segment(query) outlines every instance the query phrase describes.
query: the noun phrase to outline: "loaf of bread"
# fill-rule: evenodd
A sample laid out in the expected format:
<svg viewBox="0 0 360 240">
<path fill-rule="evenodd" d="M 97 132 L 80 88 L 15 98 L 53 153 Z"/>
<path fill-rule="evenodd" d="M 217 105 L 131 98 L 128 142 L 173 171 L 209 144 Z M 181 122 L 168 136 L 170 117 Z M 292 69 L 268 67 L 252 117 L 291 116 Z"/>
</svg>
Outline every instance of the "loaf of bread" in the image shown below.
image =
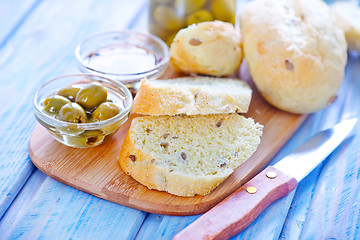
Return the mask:
<svg viewBox="0 0 360 240">
<path fill-rule="evenodd" d="M 192 25 L 179 31 L 172 42 L 170 49 L 170 61 L 175 70 L 187 73 L 194 73 L 215 76 L 229 76 L 235 72 L 239 67 L 242 60 L 241 37 L 232 24 L 219 21 L 215 21 L 211 22 L 204 22 Z"/>
<path fill-rule="evenodd" d="M 339 17 L 339 23 L 345 32 L 345 36 L 348 44 L 348 49 L 358 51 L 360 51 L 360 9 L 359 5 L 355 2 L 351 1 L 337 1 L 330 6 Z"/>
<path fill-rule="evenodd" d="M 184 114 L 188 115 L 205 114 L 234 113 L 247 113 L 251 99 L 252 91 L 247 83 L 238 79 L 224 78 L 200 77 L 182 77 L 182 78 L 163 80 L 149 80 L 143 79 L 138 92 L 134 100 L 132 111 L 134 113 L 149 115 L 171 115 Z"/>
<path fill-rule="evenodd" d="M 204 195 L 208 193 L 228 177 L 235 169 L 252 155 L 258 147 L 262 133 L 262 125 L 255 123 L 253 119 L 236 114 L 213 114 L 211 115 L 185 116 L 186 115 L 172 117 L 168 116 L 145 116 L 134 118 L 124 141 L 120 154 L 119 161 L 122 169 L 136 180 L 151 189 L 155 189 L 177 195 L 182 196 Z"/>
<path fill-rule="evenodd" d="M 342 82 L 347 58 L 347 45 L 343 30 L 335 24 L 336 18 L 333 12 L 327 4 L 320 0 L 255 0 L 246 5 L 240 16 L 240 25 L 243 43 L 244 56 L 249 67 L 250 73 L 256 86 L 264 98 L 273 105 L 283 110 L 295 113 L 310 113 L 323 109 L 333 102 L 337 95 L 338 90 Z"/>
</svg>

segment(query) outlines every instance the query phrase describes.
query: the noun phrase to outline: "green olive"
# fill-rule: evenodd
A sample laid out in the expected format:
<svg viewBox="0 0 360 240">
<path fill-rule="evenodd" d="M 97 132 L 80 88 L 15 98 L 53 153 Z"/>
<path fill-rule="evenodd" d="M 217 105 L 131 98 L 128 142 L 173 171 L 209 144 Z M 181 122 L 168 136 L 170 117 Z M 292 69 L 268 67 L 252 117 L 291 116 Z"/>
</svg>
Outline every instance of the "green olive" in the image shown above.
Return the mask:
<svg viewBox="0 0 360 240">
<path fill-rule="evenodd" d="M 45 111 L 49 113 L 56 113 L 66 104 L 70 102 L 70 100 L 62 96 L 56 95 L 52 95 L 54 96 L 50 96 L 44 100 L 43 104 L 44 108 Z"/>
<path fill-rule="evenodd" d="M 198 23 L 208 21 L 213 21 L 214 19 L 212 15 L 209 11 L 202 9 L 190 14 L 187 18 L 187 24 L 190 25 L 196 23 Z"/>
<path fill-rule="evenodd" d="M 103 87 L 100 83 L 96 83 L 94 82 L 89 84 L 88 84 L 81 89 L 78 93 L 76 97 L 76 103 L 80 104 L 85 110 L 90 111 L 97 107 L 99 105 L 103 102 L 105 102 L 107 98 L 107 91 L 104 86 Z"/>
<path fill-rule="evenodd" d="M 174 31 L 169 31 L 163 28 L 157 24 L 155 22 L 152 18 L 151 20 L 150 18 L 148 26 L 148 31 L 153 34 L 159 37 L 163 40 L 167 39 L 167 37 Z"/>
<path fill-rule="evenodd" d="M 236 4 L 236 0 L 214 0 L 211 6 L 211 10 L 214 15 L 215 19 L 227 22 L 230 22 L 234 24 L 235 20 L 235 14 Z"/>
<path fill-rule="evenodd" d="M 91 133 L 89 133 L 89 136 L 66 136 L 65 140 L 67 144 L 74 147 L 81 148 L 93 147 L 101 144 L 103 141 L 105 137 L 101 134 L 100 135 L 96 135 L 90 136 Z"/>
<path fill-rule="evenodd" d="M 87 130 L 79 135 L 81 138 L 82 136 L 82 140 L 84 143 L 84 138 L 86 139 L 85 143 L 87 144 L 85 145 L 97 145 L 103 141 L 104 137 L 103 132 L 100 130 Z"/>
<path fill-rule="evenodd" d="M 95 121 L 101 121 L 112 118 L 113 117 L 120 113 L 120 109 L 119 108 L 116 104 L 109 102 L 106 102 L 102 103 L 93 111 L 92 116 L 92 120 Z"/>
<path fill-rule="evenodd" d="M 78 93 L 79 92 L 81 88 L 79 86 L 75 86 L 71 85 L 70 86 L 60 89 L 57 94 L 61 96 L 65 97 L 74 102 Z"/>
<path fill-rule="evenodd" d="M 156 7 L 153 13 L 153 16 L 157 24 L 163 28 L 169 30 L 178 30 L 184 27 L 185 25 L 185 19 L 178 15 L 175 9 L 171 7 L 164 5 L 158 5 L 160 6 Z"/>
<path fill-rule="evenodd" d="M 100 130 L 87 130 L 85 131 L 80 134 L 79 135 L 79 136 L 84 137 L 90 137 L 99 136 L 103 135 L 103 132 Z"/>
<path fill-rule="evenodd" d="M 175 0 L 175 5 L 176 9 L 183 9 L 184 12 L 181 14 L 188 14 L 193 12 L 199 9 L 205 4 L 206 0 Z"/>
<path fill-rule="evenodd" d="M 73 123 L 86 123 L 87 121 L 87 116 L 85 111 L 79 104 L 70 102 L 66 104 L 59 110 L 57 117 L 60 120 Z"/>
</svg>

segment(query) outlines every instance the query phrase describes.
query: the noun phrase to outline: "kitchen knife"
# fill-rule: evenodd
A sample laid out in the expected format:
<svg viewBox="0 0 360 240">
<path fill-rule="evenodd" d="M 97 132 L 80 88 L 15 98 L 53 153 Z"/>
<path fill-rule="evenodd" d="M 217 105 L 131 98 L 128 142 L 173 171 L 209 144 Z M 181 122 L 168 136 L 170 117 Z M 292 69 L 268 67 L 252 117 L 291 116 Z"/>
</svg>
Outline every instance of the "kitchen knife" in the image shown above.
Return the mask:
<svg viewBox="0 0 360 240">
<path fill-rule="evenodd" d="M 298 182 L 300 181 L 333 152 L 349 134 L 357 122 L 356 117 L 337 124 L 331 128 L 317 133 L 293 152 L 281 160 L 273 166 L 269 166 L 236 191 L 176 235 L 172 240 L 195 239 L 227 239 L 245 229 L 265 208 L 278 199 L 284 197 L 296 188 Z"/>
</svg>

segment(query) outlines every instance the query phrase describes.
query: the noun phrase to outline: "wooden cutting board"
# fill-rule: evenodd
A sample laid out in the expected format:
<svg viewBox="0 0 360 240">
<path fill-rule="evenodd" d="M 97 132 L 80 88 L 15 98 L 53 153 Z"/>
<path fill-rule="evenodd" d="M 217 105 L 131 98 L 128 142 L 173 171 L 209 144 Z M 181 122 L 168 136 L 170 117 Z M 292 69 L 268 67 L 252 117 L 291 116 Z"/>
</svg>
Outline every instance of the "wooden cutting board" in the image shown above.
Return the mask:
<svg viewBox="0 0 360 240">
<path fill-rule="evenodd" d="M 103 199 L 133 208 L 157 214 L 174 215 L 193 215 L 205 212 L 229 195 L 263 169 L 274 156 L 293 134 L 305 119 L 307 115 L 299 115 L 287 113 L 279 110 L 266 103 L 256 90 L 247 71 L 241 71 L 242 79 L 249 82 L 253 89 L 253 96 L 249 111 L 246 116 L 254 118 L 258 122 L 264 125 L 264 130 L 260 146 L 250 159 L 242 165 L 226 180 L 207 196 L 181 197 L 154 190 L 150 190 L 133 179 L 122 171 L 118 163 L 118 157 L 123 141 L 131 122 L 130 118 L 109 141 L 97 147 L 85 149 L 79 149 L 68 147 L 54 140 L 44 127 L 38 124 L 31 135 L 29 146 L 30 157 L 36 167 L 49 176 L 68 185 Z M 172 73 L 168 71 L 164 76 L 173 77 Z"/>
</svg>

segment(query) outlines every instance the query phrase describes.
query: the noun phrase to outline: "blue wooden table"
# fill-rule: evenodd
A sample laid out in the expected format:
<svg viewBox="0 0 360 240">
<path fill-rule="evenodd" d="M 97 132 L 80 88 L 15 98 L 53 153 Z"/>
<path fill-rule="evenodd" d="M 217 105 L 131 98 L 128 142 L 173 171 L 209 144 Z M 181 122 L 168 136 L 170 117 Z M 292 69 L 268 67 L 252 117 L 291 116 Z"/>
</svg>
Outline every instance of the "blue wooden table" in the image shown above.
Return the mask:
<svg viewBox="0 0 360 240">
<path fill-rule="evenodd" d="M 147 0 L 103 0 L 63 0 L 59 1 L 41 0 L 0 0 L 0 135 L 0 239 L 169 239 L 200 216 L 179 217 L 151 214 L 106 201 L 80 191 L 52 179 L 35 168 L 28 155 L 28 142 L 36 121 L 33 115 L 32 98 L 34 91 L 45 82 L 55 77 L 78 72 L 74 55 L 74 49 L 77 43 L 86 37 L 101 31 L 129 29 L 146 32 L 147 16 Z M 300 183 L 296 191 L 272 204 L 246 229 L 232 239 L 360 239 L 360 123 L 355 130 L 356 134 L 341 145 L 327 160 Z M 272 160 L 270 164 L 275 163 L 293 150 L 317 131 L 330 127 L 341 120 L 356 116 L 360 119 L 360 56 L 356 53 L 349 53 L 345 77 L 337 99 L 331 106 L 324 110 L 310 115 L 289 141 Z"/>
</svg>

